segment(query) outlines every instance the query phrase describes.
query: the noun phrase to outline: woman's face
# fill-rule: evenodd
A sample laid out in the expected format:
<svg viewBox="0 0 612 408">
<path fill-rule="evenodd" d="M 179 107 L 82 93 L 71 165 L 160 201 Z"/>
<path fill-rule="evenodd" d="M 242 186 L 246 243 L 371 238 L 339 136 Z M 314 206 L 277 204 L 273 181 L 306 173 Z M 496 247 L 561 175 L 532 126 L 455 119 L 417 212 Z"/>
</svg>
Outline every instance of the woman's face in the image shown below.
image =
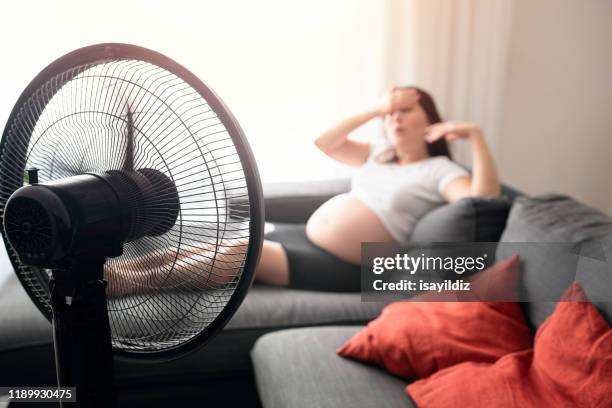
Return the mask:
<svg viewBox="0 0 612 408">
<path fill-rule="evenodd" d="M 391 144 L 396 147 L 407 146 L 417 144 L 425 144 L 424 136 L 426 127 L 430 125 L 427 117 L 423 109 L 417 101 L 409 102 L 409 99 L 407 103 L 401 103 L 392 110 L 389 114 L 385 116 L 385 130 L 388 138 Z"/>
</svg>

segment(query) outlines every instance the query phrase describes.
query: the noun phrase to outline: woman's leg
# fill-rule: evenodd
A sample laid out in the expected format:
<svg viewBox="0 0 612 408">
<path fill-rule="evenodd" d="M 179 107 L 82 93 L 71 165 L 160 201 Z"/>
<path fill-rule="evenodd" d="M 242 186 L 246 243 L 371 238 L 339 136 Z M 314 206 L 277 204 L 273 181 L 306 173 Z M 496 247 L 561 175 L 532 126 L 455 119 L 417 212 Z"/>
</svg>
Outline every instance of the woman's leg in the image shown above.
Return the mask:
<svg viewBox="0 0 612 408">
<path fill-rule="evenodd" d="M 139 258 L 117 259 L 109 260 L 105 266 L 105 272 L 108 283 L 106 296 L 113 297 L 142 293 L 163 288 L 168 289 L 178 285 L 188 284 L 195 288 L 204 289 L 218 289 L 230 282 L 241 272 L 248 248 L 248 243 L 237 240 L 229 240 L 220 246 L 208 245 L 201 247 L 186 246 L 179 251 L 175 250 L 158 251 Z M 282 245 L 274 241 L 264 240 L 260 259 L 255 271 L 257 280 L 263 283 L 280 286 L 287 286 L 289 282 L 288 263 L 287 255 Z"/>
<path fill-rule="evenodd" d="M 262 251 L 259 262 L 256 268 L 256 280 L 262 283 L 279 286 L 288 286 L 289 282 L 289 273 L 288 258 L 285 250 L 281 244 L 277 242 L 268 240 L 264 240 L 262 248 Z"/>
</svg>

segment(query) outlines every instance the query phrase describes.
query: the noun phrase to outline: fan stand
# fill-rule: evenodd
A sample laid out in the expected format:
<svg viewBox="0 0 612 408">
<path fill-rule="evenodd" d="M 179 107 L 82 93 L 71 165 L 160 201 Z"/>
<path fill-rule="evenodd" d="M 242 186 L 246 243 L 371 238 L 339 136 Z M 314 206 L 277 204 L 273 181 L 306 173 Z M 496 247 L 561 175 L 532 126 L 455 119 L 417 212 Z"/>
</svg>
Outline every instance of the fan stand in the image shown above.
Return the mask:
<svg viewBox="0 0 612 408">
<path fill-rule="evenodd" d="M 50 283 L 53 318 L 53 330 L 58 387 L 76 387 L 76 404 L 70 406 L 87 407 L 117 407 L 114 385 L 114 369 L 110 330 L 105 293 L 106 282 L 103 278 L 105 257 L 97 254 L 69 260 L 61 267 L 53 269 L 53 277 Z"/>
</svg>

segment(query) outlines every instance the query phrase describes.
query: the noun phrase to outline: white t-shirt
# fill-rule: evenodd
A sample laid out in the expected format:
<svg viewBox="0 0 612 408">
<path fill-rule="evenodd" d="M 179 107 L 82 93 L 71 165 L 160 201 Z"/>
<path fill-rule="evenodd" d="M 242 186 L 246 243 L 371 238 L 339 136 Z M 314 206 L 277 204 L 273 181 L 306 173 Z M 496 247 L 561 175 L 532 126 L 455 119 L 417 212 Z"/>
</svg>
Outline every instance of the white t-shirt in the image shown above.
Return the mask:
<svg viewBox="0 0 612 408">
<path fill-rule="evenodd" d="M 371 158 L 360 167 L 352 179 L 351 194 L 358 198 L 376 214 L 390 233 L 398 242 L 403 243 L 407 241 L 418 219 L 429 211 L 445 202 L 442 193 L 448 184 L 457 177 L 470 175 L 466 170 L 445 156 L 435 156 L 407 165 L 400 165 L 396 163 L 379 163 Z"/>
</svg>

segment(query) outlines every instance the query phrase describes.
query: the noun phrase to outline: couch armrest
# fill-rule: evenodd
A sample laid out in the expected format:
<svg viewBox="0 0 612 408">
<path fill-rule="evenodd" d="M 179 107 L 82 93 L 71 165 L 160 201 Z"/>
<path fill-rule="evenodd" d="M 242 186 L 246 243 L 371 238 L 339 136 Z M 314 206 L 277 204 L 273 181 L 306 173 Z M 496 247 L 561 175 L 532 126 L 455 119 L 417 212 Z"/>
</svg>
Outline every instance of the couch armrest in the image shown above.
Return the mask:
<svg viewBox="0 0 612 408">
<path fill-rule="evenodd" d="M 265 205 L 266 221 L 271 222 L 283 222 L 302 223 L 306 222 L 312 213 L 322 204 L 333 196 L 349 191 L 350 185 L 350 178 L 344 178 L 342 179 L 337 179 L 318 181 L 264 183 L 263 188 Z"/>
</svg>

